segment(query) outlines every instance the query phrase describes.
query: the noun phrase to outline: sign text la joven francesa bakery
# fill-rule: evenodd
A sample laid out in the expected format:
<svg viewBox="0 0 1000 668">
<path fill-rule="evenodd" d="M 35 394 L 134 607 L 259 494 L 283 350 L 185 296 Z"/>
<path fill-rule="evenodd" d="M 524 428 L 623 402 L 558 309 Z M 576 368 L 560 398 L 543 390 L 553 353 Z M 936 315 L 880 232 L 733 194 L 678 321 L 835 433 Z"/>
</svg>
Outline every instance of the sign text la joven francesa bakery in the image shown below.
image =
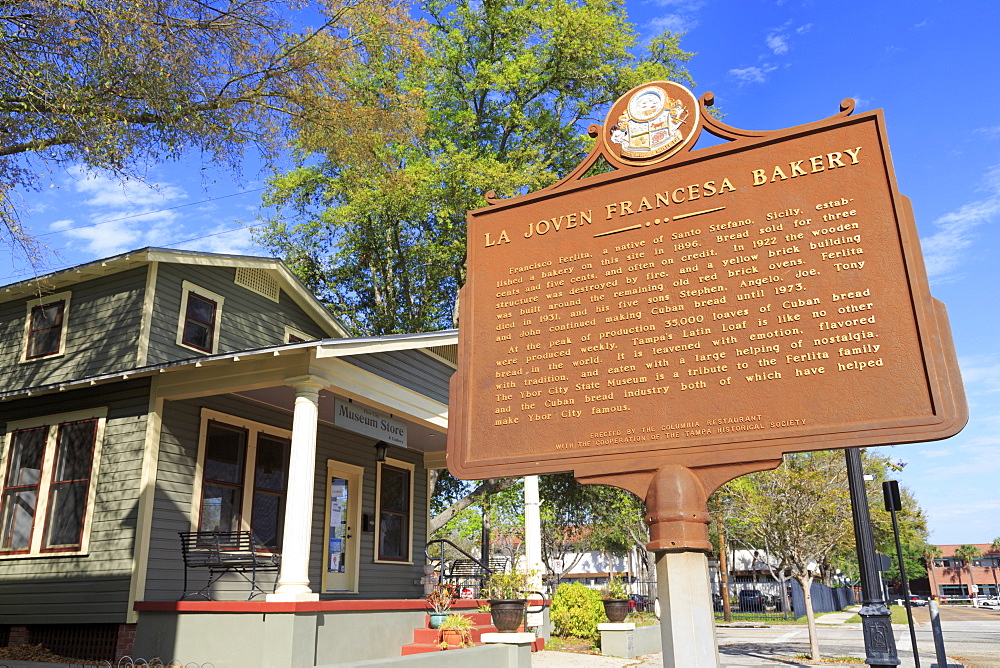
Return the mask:
<svg viewBox="0 0 1000 668">
<path fill-rule="evenodd" d="M 965 411 L 943 306 L 930 297 L 908 201 L 897 192 L 880 111 L 850 116 L 847 111 L 815 124 L 773 132 L 746 132 L 720 124 L 682 85 L 656 81 L 629 92 L 615 104 L 589 158 L 568 178 L 548 189 L 469 212 L 468 279 L 461 300 L 459 373 L 453 385 L 449 467 L 468 477 L 567 471 L 583 474 L 652 470 L 667 462 L 692 467 L 778 458 L 785 452 L 944 438 L 964 425 Z M 689 150 L 701 128 L 733 141 L 707 149 Z M 616 169 L 610 173 L 580 178 L 601 156 Z"/>
<path fill-rule="evenodd" d="M 660 80 L 629 91 L 613 105 L 604 126 L 590 126 L 596 147 L 571 174 L 546 190 L 506 200 L 488 197 L 493 205 L 468 214 L 468 277 L 460 302 L 459 358 L 449 404 L 448 468 L 459 477 L 475 479 L 572 471 L 579 481 L 617 485 L 644 498 L 663 614 L 660 633 L 664 664 L 698 668 L 719 666 L 706 555 L 709 550 L 707 498 L 718 486 L 742 474 L 780 466 L 783 453 L 943 439 L 957 433 L 967 421 L 967 410 L 944 306 L 930 295 L 911 208 L 896 186 L 882 114 L 876 111 L 850 116 L 854 102 L 845 99 L 836 117 L 774 132 L 752 132 L 728 126 L 707 115 L 711 93 L 698 100 L 683 86 Z M 866 619 L 865 636 L 891 633 L 886 609 L 882 618 Z M 729 142 L 692 151 L 702 130 Z M 613 169 L 589 177 L 602 159 Z"/>
</svg>

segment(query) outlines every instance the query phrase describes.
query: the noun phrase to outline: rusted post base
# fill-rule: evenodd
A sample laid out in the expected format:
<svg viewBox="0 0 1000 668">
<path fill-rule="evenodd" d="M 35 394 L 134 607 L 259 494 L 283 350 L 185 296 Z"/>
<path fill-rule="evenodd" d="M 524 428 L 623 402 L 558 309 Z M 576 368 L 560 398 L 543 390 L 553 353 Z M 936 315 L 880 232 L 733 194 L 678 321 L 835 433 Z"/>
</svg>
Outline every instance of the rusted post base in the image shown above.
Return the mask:
<svg viewBox="0 0 1000 668">
<path fill-rule="evenodd" d="M 676 465 L 662 467 L 653 478 L 646 496 L 650 541 L 647 548 L 656 553 L 657 589 L 661 612 L 661 637 L 664 668 L 719 668 L 719 661 L 707 557 L 712 548 L 708 534 L 707 491 L 700 478 L 688 468 Z"/>
</svg>

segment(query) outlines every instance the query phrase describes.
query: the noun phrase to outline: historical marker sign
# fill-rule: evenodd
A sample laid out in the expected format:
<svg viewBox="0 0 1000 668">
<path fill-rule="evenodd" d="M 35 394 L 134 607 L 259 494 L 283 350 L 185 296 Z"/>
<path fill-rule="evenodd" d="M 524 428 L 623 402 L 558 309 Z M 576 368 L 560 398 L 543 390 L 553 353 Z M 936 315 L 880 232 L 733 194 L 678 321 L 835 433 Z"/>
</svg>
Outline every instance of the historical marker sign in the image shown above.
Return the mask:
<svg viewBox="0 0 1000 668">
<path fill-rule="evenodd" d="M 452 382 L 448 467 L 459 476 L 473 478 L 565 471 L 589 475 L 656 469 L 671 463 L 693 468 L 776 459 L 784 452 L 930 440 L 957 434 L 967 420 L 964 398 L 943 306 L 930 296 L 910 207 L 896 187 L 881 113 L 841 114 L 819 123 L 773 132 L 745 132 L 713 120 L 686 89 L 670 82 L 653 82 L 625 94 L 614 106 L 604 127 L 595 126 L 596 150 L 572 175 L 548 189 L 468 213 L 468 280 L 461 299 L 459 370 Z M 701 128 L 732 141 L 719 146 L 691 151 Z M 600 156 L 616 168 L 614 172 L 581 178 Z"/>
</svg>

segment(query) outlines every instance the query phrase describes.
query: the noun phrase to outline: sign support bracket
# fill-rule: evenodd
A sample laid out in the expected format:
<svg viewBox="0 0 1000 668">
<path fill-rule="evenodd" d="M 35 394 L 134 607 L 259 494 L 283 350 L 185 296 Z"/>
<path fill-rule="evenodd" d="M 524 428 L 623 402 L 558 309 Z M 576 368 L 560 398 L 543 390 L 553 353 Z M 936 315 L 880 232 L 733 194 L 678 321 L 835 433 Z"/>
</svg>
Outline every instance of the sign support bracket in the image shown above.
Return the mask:
<svg viewBox="0 0 1000 668">
<path fill-rule="evenodd" d="M 661 639 L 664 667 L 703 668 L 718 668 L 719 660 L 707 556 L 714 549 L 707 533 L 711 519 L 707 507 L 708 497 L 725 482 L 747 473 L 775 468 L 782 463 L 780 459 L 716 467 L 690 468 L 676 464 L 668 464 L 656 470 L 631 474 L 577 475 L 578 481 L 588 484 L 610 484 L 629 490 L 645 499 L 650 538 L 647 548 L 656 554 L 657 594 L 661 612 Z"/>
</svg>

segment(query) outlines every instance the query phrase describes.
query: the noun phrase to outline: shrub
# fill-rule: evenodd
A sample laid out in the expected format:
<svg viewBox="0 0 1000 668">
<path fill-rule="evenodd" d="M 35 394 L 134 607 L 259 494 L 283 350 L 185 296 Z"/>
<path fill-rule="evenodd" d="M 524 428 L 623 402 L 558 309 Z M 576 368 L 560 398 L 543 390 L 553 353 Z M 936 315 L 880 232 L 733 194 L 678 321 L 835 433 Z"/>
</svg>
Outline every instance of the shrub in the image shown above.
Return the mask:
<svg viewBox="0 0 1000 668">
<path fill-rule="evenodd" d="M 579 583 L 560 584 L 553 597 L 549 617 L 560 635 L 572 636 L 587 640 L 595 644 L 599 642 L 600 636 L 597 625 L 605 620 L 603 604 L 599 593 Z"/>
</svg>

